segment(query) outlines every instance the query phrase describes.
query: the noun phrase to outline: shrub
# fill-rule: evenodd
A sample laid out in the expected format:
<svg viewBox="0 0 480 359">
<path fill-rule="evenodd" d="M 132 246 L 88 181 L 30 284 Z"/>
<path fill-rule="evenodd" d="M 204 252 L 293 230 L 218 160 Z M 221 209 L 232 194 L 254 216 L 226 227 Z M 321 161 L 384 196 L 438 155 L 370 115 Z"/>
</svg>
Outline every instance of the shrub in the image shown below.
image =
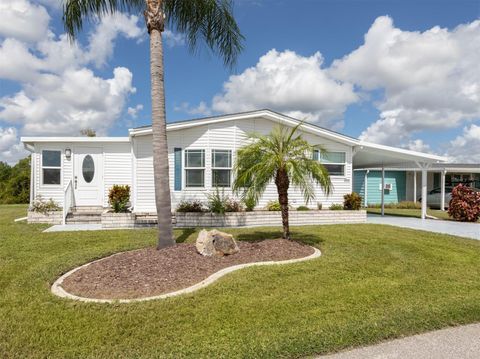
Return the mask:
<svg viewBox="0 0 480 359">
<path fill-rule="evenodd" d="M 269 201 L 266 206 L 266 209 L 269 211 L 281 211 L 281 207 L 279 201 Z"/>
<path fill-rule="evenodd" d="M 108 197 L 110 205 L 115 213 L 120 213 L 128 211 L 130 196 L 130 185 L 114 185 L 110 188 Z"/>
<path fill-rule="evenodd" d="M 317 206 L 318 210 L 322 210 L 322 203 L 321 202 L 317 202 Z"/>
<path fill-rule="evenodd" d="M 343 210 L 344 208 L 345 207 L 341 204 L 337 204 L 333 203 L 329 208 L 331 210 Z"/>
<path fill-rule="evenodd" d="M 194 200 L 190 201 L 181 201 L 178 205 L 176 209 L 176 212 L 204 212 L 205 210 L 204 204 L 201 201 L 197 200 Z"/>
<path fill-rule="evenodd" d="M 297 209 L 297 211 L 309 211 L 310 209 L 306 206 L 299 206 Z"/>
<path fill-rule="evenodd" d="M 46 214 L 49 212 L 60 211 L 62 208 L 51 198 L 47 201 L 44 200 L 41 195 L 39 195 L 32 204 L 30 208 L 31 211 Z"/>
<path fill-rule="evenodd" d="M 206 195 L 207 197 L 207 210 L 213 213 L 223 214 L 226 212 L 226 208 L 228 199 L 229 198 L 224 195 L 224 193 L 222 189 L 222 193 L 220 193 L 218 186 L 215 191 Z"/>
<path fill-rule="evenodd" d="M 244 202 L 246 211 L 253 211 L 256 205 L 256 202 L 254 198 L 252 197 L 247 197 L 243 200 Z"/>
<path fill-rule="evenodd" d="M 467 222 L 476 222 L 480 217 L 480 192 L 476 192 L 472 189 L 461 184 L 452 189 L 452 198 L 449 204 L 448 212 L 449 216 L 458 221 Z"/>
<path fill-rule="evenodd" d="M 225 212 L 240 212 L 244 210 L 243 204 L 239 201 L 235 199 L 231 198 L 227 198 L 225 205 Z"/>
<path fill-rule="evenodd" d="M 392 209 L 421 209 L 421 204 L 420 202 L 406 201 L 402 201 L 398 203 L 385 203 L 385 208 Z M 368 204 L 369 209 L 370 208 L 381 208 L 381 204 Z"/>
<path fill-rule="evenodd" d="M 358 193 L 354 192 L 350 193 L 352 194 L 345 194 L 344 197 L 344 204 L 343 206 L 345 210 L 360 210 L 362 202 L 362 198 Z"/>
</svg>

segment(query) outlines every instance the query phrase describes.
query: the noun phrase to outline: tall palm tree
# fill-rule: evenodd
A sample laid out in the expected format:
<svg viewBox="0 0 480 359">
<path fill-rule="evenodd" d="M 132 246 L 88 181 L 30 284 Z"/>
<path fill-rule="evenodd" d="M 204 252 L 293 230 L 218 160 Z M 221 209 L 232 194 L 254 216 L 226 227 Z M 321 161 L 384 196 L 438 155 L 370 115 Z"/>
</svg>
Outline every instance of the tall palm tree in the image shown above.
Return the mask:
<svg viewBox="0 0 480 359">
<path fill-rule="evenodd" d="M 196 49 L 199 40 L 203 40 L 211 51 L 221 57 L 227 66 L 233 66 L 242 48 L 243 37 L 232 14 L 232 0 L 65 0 L 63 15 L 63 20 L 66 30 L 73 39 L 82 28 L 84 20 L 93 19 L 120 11 L 127 11 L 138 14 L 143 12 L 150 37 L 150 64 L 152 115 L 153 157 L 156 206 L 158 221 L 158 249 L 173 245 L 174 241 L 171 220 L 171 201 L 169 183 L 168 153 L 166 127 L 164 81 L 162 33 L 166 25 L 179 32 L 184 34 L 189 47 L 192 51 Z"/>
<path fill-rule="evenodd" d="M 234 168 L 235 174 L 235 180 L 233 186 L 233 190 L 238 193 L 242 193 L 245 198 L 257 203 L 269 183 L 274 182 L 277 188 L 278 198 L 281 208 L 283 231 L 283 238 L 290 240 L 288 191 L 291 184 L 301 190 L 304 198 L 307 203 L 315 198 L 315 184 L 319 185 L 328 196 L 332 187 L 328 172 L 324 166 L 312 156 L 315 150 L 323 151 L 322 147 L 310 145 L 298 131 L 300 124 L 292 128 L 277 126 L 267 135 L 249 134 L 250 142 L 238 150 Z"/>
</svg>

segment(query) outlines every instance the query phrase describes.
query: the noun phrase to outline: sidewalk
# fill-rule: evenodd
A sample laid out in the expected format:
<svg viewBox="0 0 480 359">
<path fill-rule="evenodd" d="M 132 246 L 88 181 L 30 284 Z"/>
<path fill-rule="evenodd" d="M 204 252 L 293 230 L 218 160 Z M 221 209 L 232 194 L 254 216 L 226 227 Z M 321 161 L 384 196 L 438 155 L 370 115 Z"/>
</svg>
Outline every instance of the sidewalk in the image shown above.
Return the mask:
<svg viewBox="0 0 480 359">
<path fill-rule="evenodd" d="M 454 327 L 386 342 L 376 345 L 352 350 L 331 355 L 318 357 L 318 359 L 407 359 L 476 359 L 480 358 L 480 323 L 464 326 Z"/>
</svg>

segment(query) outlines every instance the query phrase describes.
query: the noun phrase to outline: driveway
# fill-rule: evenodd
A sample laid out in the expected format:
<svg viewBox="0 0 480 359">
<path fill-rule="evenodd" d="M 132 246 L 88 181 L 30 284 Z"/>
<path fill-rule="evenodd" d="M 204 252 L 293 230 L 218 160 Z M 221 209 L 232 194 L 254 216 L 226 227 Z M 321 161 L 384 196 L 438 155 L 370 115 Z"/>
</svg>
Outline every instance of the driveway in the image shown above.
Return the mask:
<svg viewBox="0 0 480 359">
<path fill-rule="evenodd" d="M 469 325 L 445 329 L 390 341 L 368 347 L 361 348 L 326 356 L 322 356 L 317 359 L 396 359 L 414 358 L 429 359 L 476 359 L 480 358 L 480 324 Z"/>
<path fill-rule="evenodd" d="M 382 224 L 427 231 L 458 236 L 479 240 L 480 240 L 480 223 L 469 223 L 439 220 L 426 219 L 424 220 L 416 218 L 393 216 L 387 216 L 381 217 L 380 215 L 368 214 L 367 219 L 367 223 Z"/>
</svg>

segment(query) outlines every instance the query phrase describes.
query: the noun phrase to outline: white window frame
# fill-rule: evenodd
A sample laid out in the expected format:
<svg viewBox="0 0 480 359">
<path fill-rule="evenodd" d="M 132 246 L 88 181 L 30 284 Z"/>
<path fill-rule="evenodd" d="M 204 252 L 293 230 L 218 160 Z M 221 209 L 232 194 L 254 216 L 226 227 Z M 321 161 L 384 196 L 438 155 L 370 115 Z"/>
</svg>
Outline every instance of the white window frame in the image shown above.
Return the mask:
<svg viewBox="0 0 480 359">
<path fill-rule="evenodd" d="M 205 149 L 195 148 L 190 148 L 183 150 L 184 154 L 182 159 L 184 168 L 184 178 L 183 180 L 184 184 L 183 188 L 191 190 L 200 190 L 205 189 L 206 175 L 206 153 Z M 187 171 L 189 170 L 203 170 L 203 185 L 201 186 L 190 186 L 190 188 L 187 184 Z M 202 151 L 203 153 L 203 167 L 190 167 L 186 165 L 188 164 L 187 157 L 189 152 L 193 152 L 195 151 Z"/>
<path fill-rule="evenodd" d="M 335 174 L 330 174 L 330 177 L 344 178 L 346 177 L 347 167 L 346 168 L 347 162 L 347 152 L 343 151 L 327 150 L 325 150 L 325 153 L 343 153 L 345 159 L 343 163 L 341 162 L 334 162 L 322 163 L 321 160 L 321 152 L 317 150 L 315 151 L 318 151 L 318 161 L 324 165 L 324 166 L 329 165 L 342 165 L 343 167 L 343 175 Z"/>
<path fill-rule="evenodd" d="M 63 150 L 59 149 L 54 149 L 46 148 L 41 150 L 41 165 L 40 167 L 41 185 L 47 187 L 61 187 L 63 182 L 63 175 L 62 177 L 63 169 Z M 44 169 L 59 169 L 60 171 L 60 183 L 58 184 L 45 184 L 44 181 Z M 46 151 L 55 152 L 60 152 L 60 166 L 45 166 L 43 165 L 44 157 L 43 153 Z"/>
<path fill-rule="evenodd" d="M 217 187 L 214 183 L 214 170 L 226 170 L 230 171 L 230 182 L 228 186 L 219 186 L 219 188 L 231 188 L 232 186 L 232 179 L 233 157 L 233 151 L 230 149 L 226 149 L 214 148 L 216 149 L 211 149 L 211 180 L 212 188 L 216 188 Z M 215 151 L 224 152 L 229 152 L 230 156 L 230 166 L 228 167 L 222 167 L 214 166 L 214 161 L 215 157 L 214 153 Z"/>
</svg>

